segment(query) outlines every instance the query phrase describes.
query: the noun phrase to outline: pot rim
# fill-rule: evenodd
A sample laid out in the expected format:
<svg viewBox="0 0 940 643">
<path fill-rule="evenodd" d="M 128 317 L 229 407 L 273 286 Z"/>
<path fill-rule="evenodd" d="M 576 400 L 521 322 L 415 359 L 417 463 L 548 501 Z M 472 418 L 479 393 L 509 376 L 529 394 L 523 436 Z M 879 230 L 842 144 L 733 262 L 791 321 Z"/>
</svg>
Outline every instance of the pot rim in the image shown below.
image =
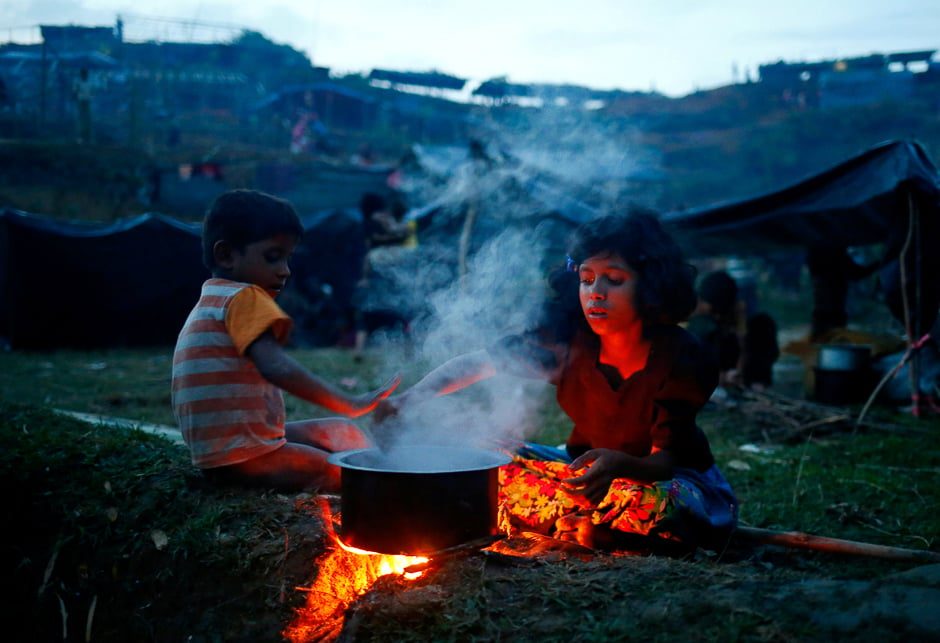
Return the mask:
<svg viewBox="0 0 940 643">
<path fill-rule="evenodd" d="M 860 353 L 871 352 L 872 348 L 872 344 L 840 344 L 833 343 L 829 344 L 819 344 L 818 347 L 819 351 L 850 353 Z"/>
<path fill-rule="evenodd" d="M 410 458 L 414 458 L 415 450 L 425 451 L 429 457 L 446 458 L 445 454 L 466 456 L 468 454 L 473 454 L 481 458 L 489 458 L 488 462 L 459 463 L 448 468 L 434 467 L 415 469 L 405 467 L 391 468 L 380 468 L 349 462 L 349 458 L 356 458 L 359 454 L 381 452 L 379 448 L 373 447 L 332 453 L 328 457 L 329 463 L 344 469 L 376 473 L 425 474 L 443 474 L 489 470 L 507 464 L 512 461 L 512 457 L 502 452 L 482 448 L 418 445 L 411 447 L 398 447 L 388 450 L 392 452 L 398 451 L 407 452 Z"/>
</svg>

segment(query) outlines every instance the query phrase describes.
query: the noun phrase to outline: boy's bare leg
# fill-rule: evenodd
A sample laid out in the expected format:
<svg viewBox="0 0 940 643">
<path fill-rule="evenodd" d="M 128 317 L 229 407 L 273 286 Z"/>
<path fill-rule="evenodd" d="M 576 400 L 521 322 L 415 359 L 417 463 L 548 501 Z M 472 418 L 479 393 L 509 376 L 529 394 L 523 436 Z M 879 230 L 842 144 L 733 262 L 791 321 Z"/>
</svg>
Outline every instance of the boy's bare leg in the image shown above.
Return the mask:
<svg viewBox="0 0 940 643">
<path fill-rule="evenodd" d="M 224 476 L 252 485 L 266 486 L 283 491 L 317 490 L 331 493 L 340 491 L 341 474 L 340 469 L 326 461 L 331 453 L 346 450 L 371 447 L 368 438 L 358 427 L 344 419 L 322 419 L 287 423 L 285 427 L 288 443 L 274 451 L 242 463 L 225 467 Z"/>
<path fill-rule="evenodd" d="M 329 453 L 306 445 L 288 443 L 276 450 L 242 463 L 224 467 L 226 477 L 254 486 L 268 487 L 287 492 L 297 492 L 305 490 L 316 490 L 324 492 L 339 492 L 341 476 L 339 468 L 329 464 L 327 460 Z"/>
<path fill-rule="evenodd" d="M 289 443 L 302 444 L 320 449 L 332 453 L 355 449 L 368 448 L 373 446 L 366 434 L 354 424 L 342 418 L 328 418 L 290 422 L 285 425 L 286 437 Z"/>
</svg>

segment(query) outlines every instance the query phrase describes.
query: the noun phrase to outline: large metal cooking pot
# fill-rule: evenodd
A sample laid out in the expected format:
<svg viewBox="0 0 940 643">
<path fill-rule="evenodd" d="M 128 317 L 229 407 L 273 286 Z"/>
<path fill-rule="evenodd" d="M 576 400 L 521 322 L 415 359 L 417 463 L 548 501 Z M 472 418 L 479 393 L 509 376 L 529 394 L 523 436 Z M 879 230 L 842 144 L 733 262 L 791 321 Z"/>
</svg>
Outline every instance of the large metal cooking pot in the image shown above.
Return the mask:
<svg viewBox="0 0 940 643">
<path fill-rule="evenodd" d="M 825 344 L 818 347 L 817 365 L 814 369 L 814 400 L 825 404 L 840 405 L 864 402 L 874 387 L 870 366 L 871 347 L 867 345 L 845 344 Z"/>
<path fill-rule="evenodd" d="M 331 454 L 328 461 L 341 468 L 341 538 L 346 545 L 369 551 L 390 554 L 416 555 L 433 552 L 496 533 L 498 467 L 512 460 L 508 455 L 488 450 L 437 446 L 413 446 L 390 449 L 362 449 Z"/>
</svg>

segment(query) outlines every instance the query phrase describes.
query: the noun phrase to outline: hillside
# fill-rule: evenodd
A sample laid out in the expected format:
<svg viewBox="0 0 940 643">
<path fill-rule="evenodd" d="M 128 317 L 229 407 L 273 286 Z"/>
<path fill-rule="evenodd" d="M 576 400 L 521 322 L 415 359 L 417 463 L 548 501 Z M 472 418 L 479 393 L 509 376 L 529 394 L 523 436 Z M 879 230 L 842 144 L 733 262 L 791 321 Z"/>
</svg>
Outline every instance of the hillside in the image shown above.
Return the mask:
<svg viewBox="0 0 940 643">
<path fill-rule="evenodd" d="M 799 109 L 776 103 L 759 84 L 729 86 L 675 100 L 653 95 L 619 100 L 600 113 L 554 110 L 534 110 L 507 106 L 476 109 L 480 137 L 516 152 L 531 145 L 547 168 L 592 186 L 600 175 L 610 173 L 616 182 L 599 186 L 617 200 L 631 199 L 665 210 L 708 205 L 781 189 L 889 139 L 917 139 L 933 159 L 940 155 L 940 113 L 923 103 L 892 103 L 834 110 Z M 298 163 L 284 149 L 234 143 L 233 139 L 190 135 L 186 147 L 140 149 L 123 147 L 81 146 L 62 142 L 0 141 L 0 205 L 70 219 L 108 221 L 152 210 L 193 219 L 218 190 L 254 186 L 259 162 Z M 190 191 L 186 206 L 152 198 L 155 172 L 173 173 L 180 164 L 217 163 L 225 170 L 213 183 L 194 181 L 177 189 Z M 400 149 L 401 134 L 376 131 L 369 134 L 376 150 Z M 624 167 L 642 180 L 632 181 L 614 175 Z M 343 158 L 330 158 L 329 163 L 342 165 Z M 396 158 L 382 158 L 379 162 L 395 164 Z"/>
<path fill-rule="evenodd" d="M 899 139 L 916 139 L 923 145 L 933 160 L 940 156 L 940 113 L 923 103 L 887 103 L 871 106 L 826 110 L 801 110 L 774 104 L 757 85 L 742 85 L 714 91 L 710 101 L 692 96 L 678 102 L 684 109 L 645 128 L 643 142 L 661 154 L 661 170 L 670 178 L 667 193 L 658 206 L 664 210 L 708 205 L 778 190 L 826 169 L 885 141 Z"/>
</svg>

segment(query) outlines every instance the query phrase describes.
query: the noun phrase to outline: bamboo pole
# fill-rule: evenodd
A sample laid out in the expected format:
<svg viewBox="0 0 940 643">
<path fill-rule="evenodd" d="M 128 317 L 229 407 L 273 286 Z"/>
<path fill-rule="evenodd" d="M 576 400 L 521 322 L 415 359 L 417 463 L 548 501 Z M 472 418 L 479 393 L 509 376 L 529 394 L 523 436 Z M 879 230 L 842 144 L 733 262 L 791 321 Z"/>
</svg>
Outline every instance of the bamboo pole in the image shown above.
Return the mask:
<svg viewBox="0 0 940 643">
<path fill-rule="evenodd" d="M 805 549 L 899 561 L 930 563 L 940 563 L 940 552 L 893 547 L 855 541 L 823 537 L 796 531 L 779 531 L 743 526 L 737 526 L 734 535 L 745 539 L 762 543 L 800 549 Z"/>
<path fill-rule="evenodd" d="M 470 199 L 459 239 L 458 256 L 458 277 L 462 287 L 466 286 L 466 278 L 468 270 L 468 258 L 472 235 L 479 204 L 478 199 L 474 197 Z"/>
</svg>

